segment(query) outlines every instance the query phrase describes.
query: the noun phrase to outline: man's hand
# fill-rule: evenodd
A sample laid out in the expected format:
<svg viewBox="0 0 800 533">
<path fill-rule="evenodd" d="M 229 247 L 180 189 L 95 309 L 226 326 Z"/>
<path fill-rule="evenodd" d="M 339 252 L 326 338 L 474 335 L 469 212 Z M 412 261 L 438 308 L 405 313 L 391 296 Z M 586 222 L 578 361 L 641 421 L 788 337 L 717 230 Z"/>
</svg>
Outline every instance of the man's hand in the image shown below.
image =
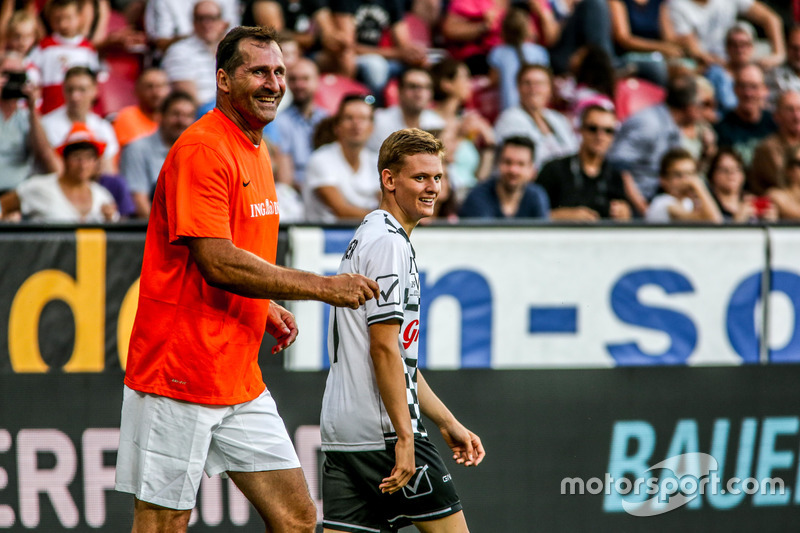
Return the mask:
<svg viewBox="0 0 800 533">
<path fill-rule="evenodd" d="M 272 354 L 276 354 L 288 347 L 294 342 L 298 334 L 298 330 L 294 315 L 286 309 L 271 300 L 266 327 L 267 332 L 277 340 L 276 344 L 272 349 Z"/>
<path fill-rule="evenodd" d="M 377 283 L 370 279 L 358 274 L 347 273 L 328 277 L 328 289 L 325 294 L 323 301 L 337 307 L 345 307 L 356 309 L 372 298 L 378 298 L 380 289 Z"/>
<path fill-rule="evenodd" d="M 627 221 L 631 219 L 631 209 L 629 205 L 626 201 L 622 200 L 610 200 L 609 213 L 611 219 L 619 221 Z"/>
<path fill-rule="evenodd" d="M 480 438 L 457 421 L 449 426 L 440 427 L 440 431 L 445 441 L 453 452 L 453 459 L 459 464 L 466 466 L 476 466 L 481 463 L 485 455 L 485 451 Z"/>
<path fill-rule="evenodd" d="M 395 465 L 389 477 L 383 479 L 378 488 L 384 493 L 393 493 L 399 490 L 408 483 L 413 476 L 416 470 L 414 448 L 414 442 L 413 438 L 398 438 L 395 448 L 395 454 L 396 460 Z"/>
</svg>

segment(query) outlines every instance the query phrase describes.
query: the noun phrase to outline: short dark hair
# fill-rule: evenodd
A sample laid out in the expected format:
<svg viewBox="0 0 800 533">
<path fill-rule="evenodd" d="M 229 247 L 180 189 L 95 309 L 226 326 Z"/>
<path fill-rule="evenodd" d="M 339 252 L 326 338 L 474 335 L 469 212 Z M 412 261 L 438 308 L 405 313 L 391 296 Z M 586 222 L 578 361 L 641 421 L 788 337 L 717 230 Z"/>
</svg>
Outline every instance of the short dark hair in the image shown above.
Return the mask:
<svg viewBox="0 0 800 533">
<path fill-rule="evenodd" d="M 64 83 L 68 80 L 73 77 L 80 76 L 86 76 L 90 78 L 96 85 L 97 81 L 97 75 L 94 71 L 89 68 L 85 66 L 73 66 L 67 70 L 64 76 Z"/>
<path fill-rule="evenodd" d="M 358 102 L 363 103 L 369 106 L 374 115 L 374 109 L 375 97 L 369 94 L 357 93 L 350 93 L 343 96 L 339 103 L 336 114 L 334 115 L 336 124 L 339 122 L 346 106 L 353 102 Z"/>
<path fill-rule="evenodd" d="M 66 7 L 70 5 L 75 5 L 79 10 L 83 4 L 83 0 L 48 0 L 44 7 L 44 11 L 47 16 L 49 16 L 52 9 L 57 8 L 61 8 Z"/>
<path fill-rule="evenodd" d="M 426 68 L 416 66 L 412 66 L 405 69 L 400 75 L 398 79 L 398 87 L 400 88 L 404 87 L 406 83 L 406 79 L 409 73 L 416 72 L 420 72 L 431 78 L 430 72 Z"/>
<path fill-rule="evenodd" d="M 393 132 L 384 140 L 379 150 L 378 169 L 379 174 L 385 169 L 397 174 L 406 158 L 418 154 L 426 154 L 435 155 L 442 159 L 444 158 L 444 149 L 442 141 L 438 139 L 428 132 L 415 128 L 408 128 Z"/>
<path fill-rule="evenodd" d="M 531 160 L 535 160 L 536 149 L 534 141 L 530 137 L 519 135 L 514 135 L 504 139 L 501 145 L 499 153 L 501 153 L 508 146 L 516 146 L 526 148 L 531 151 Z"/>
<path fill-rule="evenodd" d="M 668 107 L 675 109 L 685 109 L 697 103 L 698 97 L 697 82 L 693 75 L 686 74 L 675 76 L 668 81 L 665 102 Z"/>
<path fill-rule="evenodd" d="M 520 68 L 518 72 L 515 80 L 518 87 L 522 79 L 528 72 L 535 71 L 540 71 L 545 73 L 548 77 L 552 84 L 553 79 L 553 75 L 552 70 L 548 67 L 544 65 L 538 64 L 525 64 Z"/>
<path fill-rule="evenodd" d="M 593 112 L 599 112 L 603 113 L 610 114 L 616 118 L 616 114 L 614 109 L 608 105 L 602 105 L 599 103 L 593 103 L 588 105 L 581 111 L 580 116 L 580 125 L 583 126 L 589 114 Z"/>
<path fill-rule="evenodd" d="M 66 159 L 72 154 L 76 152 L 87 150 L 92 151 L 97 158 L 100 158 L 99 152 L 96 146 L 89 142 L 80 142 L 78 143 L 73 143 L 66 146 L 63 149 L 62 157 Z"/>
<path fill-rule="evenodd" d="M 273 28 L 264 26 L 238 26 L 229 31 L 218 45 L 216 53 L 216 70 L 221 69 L 230 75 L 240 66 L 244 63 L 239 44 L 242 40 L 249 39 L 268 44 L 274 42 L 280 46 L 276 31 Z"/>
<path fill-rule="evenodd" d="M 695 166 L 697 166 L 697 162 L 693 155 L 687 150 L 683 148 L 677 147 L 669 150 L 661 157 L 659 172 L 660 177 L 665 177 L 668 171 L 677 161 L 686 160 L 690 160 L 694 162 Z"/>
<path fill-rule="evenodd" d="M 159 111 L 164 114 L 177 102 L 182 101 L 186 101 L 190 103 L 197 109 L 198 104 L 191 94 L 185 91 L 176 90 L 169 93 L 162 103 Z"/>
</svg>

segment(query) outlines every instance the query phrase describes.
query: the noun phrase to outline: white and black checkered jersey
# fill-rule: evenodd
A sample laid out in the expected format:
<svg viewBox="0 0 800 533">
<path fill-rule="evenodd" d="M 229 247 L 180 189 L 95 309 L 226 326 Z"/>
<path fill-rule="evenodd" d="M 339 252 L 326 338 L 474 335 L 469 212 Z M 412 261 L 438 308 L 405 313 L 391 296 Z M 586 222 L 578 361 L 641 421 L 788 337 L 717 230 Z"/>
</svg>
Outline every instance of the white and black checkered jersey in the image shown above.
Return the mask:
<svg viewBox="0 0 800 533">
<path fill-rule="evenodd" d="M 388 211 L 376 210 L 367 215 L 357 230 L 342 259 L 338 273 L 358 273 L 376 281 L 380 288 L 380 297 L 369 301 L 357 309 L 331 308 L 328 341 L 330 369 L 324 394 L 321 416 L 322 449 L 328 451 L 368 451 L 385 449 L 387 440 L 396 439 L 396 433 L 381 399 L 369 350 L 369 325 L 395 319 L 402 320 L 398 341 L 399 351 L 404 364 L 407 396 L 414 436 L 425 436 L 426 432 L 422 424 L 417 393 L 417 363 L 420 309 L 420 284 L 413 246 L 399 222 Z"/>
</svg>

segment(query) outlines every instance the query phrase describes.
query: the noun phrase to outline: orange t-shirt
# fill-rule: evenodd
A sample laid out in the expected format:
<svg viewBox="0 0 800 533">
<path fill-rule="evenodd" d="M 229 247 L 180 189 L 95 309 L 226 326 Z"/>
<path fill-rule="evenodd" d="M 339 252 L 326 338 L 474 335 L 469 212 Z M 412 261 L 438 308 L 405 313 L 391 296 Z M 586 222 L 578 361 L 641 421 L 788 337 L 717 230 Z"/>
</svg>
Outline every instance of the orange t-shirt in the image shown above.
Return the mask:
<svg viewBox="0 0 800 533">
<path fill-rule="evenodd" d="M 113 123 L 113 127 L 118 141 L 121 148 L 133 141 L 156 132 L 158 128 L 158 123 L 144 114 L 138 106 L 128 106 L 119 111 Z"/>
<path fill-rule="evenodd" d="M 146 238 L 138 307 L 130 342 L 125 382 L 132 389 L 202 404 L 230 405 L 248 401 L 258 396 L 265 388 L 258 363 L 258 354 L 267 321 L 269 300 L 243 297 L 207 284 L 183 239 L 187 237 L 223 238 L 273 264 L 276 258 L 279 220 L 275 187 L 267 148 L 263 142 L 256 148 L 239 128 L 218 109 L 213 109 L 185 131 L 169 152 L 158 179 Z"/>
</svg>

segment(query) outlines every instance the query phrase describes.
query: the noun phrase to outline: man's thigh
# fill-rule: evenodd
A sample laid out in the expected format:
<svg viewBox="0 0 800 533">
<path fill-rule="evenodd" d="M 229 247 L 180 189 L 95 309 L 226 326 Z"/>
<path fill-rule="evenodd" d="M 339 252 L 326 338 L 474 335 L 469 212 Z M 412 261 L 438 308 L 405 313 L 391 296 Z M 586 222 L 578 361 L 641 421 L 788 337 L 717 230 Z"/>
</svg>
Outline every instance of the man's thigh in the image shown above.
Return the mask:
<svg viewBox="0 0 800 533">
<path fill-rule="evenodd" d="M 430 521 L 416 521 L 412 524 L 422 533 L 469 533 L 469 531 L 463 511 L 442 518 Z"/>
<path fill-rule="evenodd" d="M 253 505 L 267 525 L 269 531 L 313 531 L 316 524 L 316 509 L 311 498 L 302 470 L 298 468 L 256 472 L 227 472 L 231 479 Z"/>
</svg>

